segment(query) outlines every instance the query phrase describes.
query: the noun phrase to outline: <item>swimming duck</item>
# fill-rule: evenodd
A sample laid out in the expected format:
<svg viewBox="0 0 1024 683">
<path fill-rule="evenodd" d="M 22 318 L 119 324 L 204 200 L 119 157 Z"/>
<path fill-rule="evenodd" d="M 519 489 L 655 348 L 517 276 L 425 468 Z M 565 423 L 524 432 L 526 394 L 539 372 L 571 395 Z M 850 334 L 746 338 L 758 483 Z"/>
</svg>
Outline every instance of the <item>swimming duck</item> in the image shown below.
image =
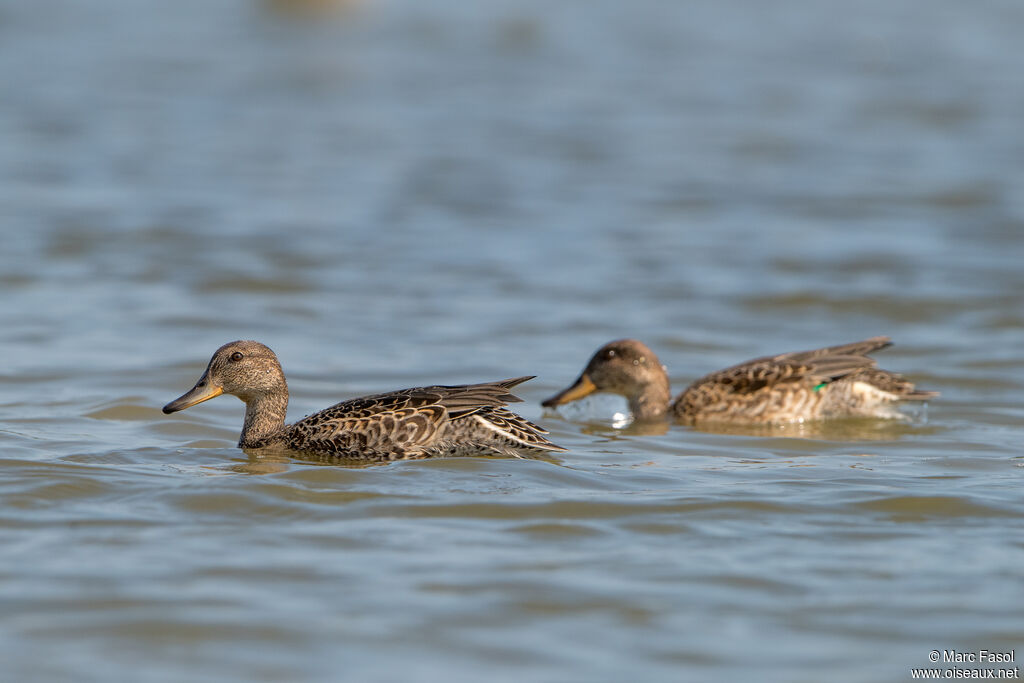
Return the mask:
<svg viewBox="0 0 1024 683">
<path fill-rule="evenodd" d="M 273 350 L 256 341 L 233 341 L 219 348 L 213 355 L 205 372 L 191 390 L 162 408 L 167 415 L 223 394 L 235 395 L 246 404 L 245 418 L 238 446 L 244 449 L 280 448 L 322 455 L 373 460 L 390 460 L 451 455 L 495 454 L 518 455 L 548 451 L 566 451 L 541 436 L 547 431 L 505 408 L 506 403 L 522 400 L 509 393 L 510 389 L 532 378 L 528 376 L 480 384 L 413 388 L 373 395 L 341 402 L 287 426 L 285 422 L 289 393 L 282 368 Z"/>
<path fill-rule="evenodd" d="M 893 405 L 903 400 L 924 401 L 937 396 L 937 392 L 916 390 L 913 383 L 899 375 L 877 368 L 876 361 L 866 355 L 891 345 L 889 338 L 880 336 L 848 344 L 754 359 L 707 375 L 695 381 L 670 404 L 669 380 L 665 370 L 652 350 L 639 340 L 626 339 L 609 342 L 597 351 L 574 384 L 542 402 L 542 406 L 552 407 L 580 399 L 594 392 L 609 392 L 625 396 L 636 421 L 674 420 L 685 423 L 724 422 L 747 424 L 767 424 L 842 417 L 900 417 Z"/>
</svg>

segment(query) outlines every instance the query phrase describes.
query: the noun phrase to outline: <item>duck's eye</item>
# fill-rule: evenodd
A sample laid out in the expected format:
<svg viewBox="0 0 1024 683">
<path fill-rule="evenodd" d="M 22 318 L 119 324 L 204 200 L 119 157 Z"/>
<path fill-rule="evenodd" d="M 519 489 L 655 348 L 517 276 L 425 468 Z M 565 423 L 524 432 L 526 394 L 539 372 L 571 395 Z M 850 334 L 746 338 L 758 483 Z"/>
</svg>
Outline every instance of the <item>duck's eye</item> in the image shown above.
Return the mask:
<svg viewBox="0 0 1024 683">
<path fill-rule="evenodd" d="M 243 359 L 244 355 L 240 352 L 236 351 L 230 355 L 229 360 L 233 362 L 237 362 Z"/>
<path fill-rule="evenodd" d="M 616 356 L 616 351 L 613 349 L 609 349 L 606 353 L 606 358 L 612 358 Z"/>
</svg>

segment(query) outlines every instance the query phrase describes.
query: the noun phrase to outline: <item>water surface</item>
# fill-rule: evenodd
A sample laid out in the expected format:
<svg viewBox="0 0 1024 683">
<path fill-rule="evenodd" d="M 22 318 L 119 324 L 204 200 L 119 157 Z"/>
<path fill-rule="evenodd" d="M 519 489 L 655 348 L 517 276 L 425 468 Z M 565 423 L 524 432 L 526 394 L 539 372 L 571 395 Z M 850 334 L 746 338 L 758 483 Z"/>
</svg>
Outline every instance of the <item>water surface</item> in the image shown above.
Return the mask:
<svg viewBox="0 0 1024 683">
<path fill-rule="evenodd" d="M 321 15 L 291 14 L 287 3 L 0 2 L 0 230 L 0 545 L 0 659 L 10 680 L 777 680 L 907 680 L 933 649 L 1022 649 L 1024 385 L 1024 187 L 1022 7 L 1012 2 L 811 3 L 417 2 L 374 0 Z M 158 408 L 191 386 L 219 344 L 256 337 L 278 352 L 290 381 L 293 418 L 351 396 L 420 384 L 473 382 L 535 373 L 516 409 L 545 425 L 570 452 L 541 460 L 470 458 L 369 466 L 250 456 L 235 448 L 243 406 L 228 397 L 167 417 Z M 594 349 L 614 337 L 637 336 L 657 350 L 677 389 L 704 373 L 753 357 L 880 335 L 896 340 L 879 361 L 943 395 L 909 423 L 855 422 L 777 432 L 615 429 L 616 399 L 543 414 L 538 402 L 573 379 Z"/>
</svg>

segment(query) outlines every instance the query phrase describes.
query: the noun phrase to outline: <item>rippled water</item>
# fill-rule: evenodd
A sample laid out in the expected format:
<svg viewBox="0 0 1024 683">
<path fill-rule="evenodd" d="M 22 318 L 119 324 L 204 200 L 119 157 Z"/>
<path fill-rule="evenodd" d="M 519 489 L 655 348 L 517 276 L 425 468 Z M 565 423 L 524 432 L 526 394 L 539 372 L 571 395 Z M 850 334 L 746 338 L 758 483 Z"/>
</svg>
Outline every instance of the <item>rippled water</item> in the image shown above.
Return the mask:
<svg viewBox="0 0 1024 683">
<path fill-rule="evenodd" d="M 554 3 L 375 0 L 319 14 L 294 11 L 299 2 L 64 2 L 0 2 L 0 292 L 0 606 L 0 661 L 9 680 L 907 680 L 933 649 L 1022 649 L 1024 384 L 1024 176 L 1023 6 L 1013 2 Z M 542 422 L 570 452 L 541 460 L 469 458 L 368 466 L 250 457 L 236 449 L 242 405 L 228 397 L 167 417 L 158 408 L 191 386 L 217 345 L 253 337 L 276 349 L 291 383 L 293 418 L 350 396 L 408 386 L 539 375 L 520 389 L 522 414 Z M 853 422 L 773 432 L 615 429 L 622 401 L 602 397 L 557 413 L 542 413 L 538 402 L 574 378 L 594 348 L 614 337 L 639 336 L 668 364 L 674 385 L 751 357 L 879 335 L 897 341 L 879 360 L 943 395 L 909 423 Z"/>
</svg>

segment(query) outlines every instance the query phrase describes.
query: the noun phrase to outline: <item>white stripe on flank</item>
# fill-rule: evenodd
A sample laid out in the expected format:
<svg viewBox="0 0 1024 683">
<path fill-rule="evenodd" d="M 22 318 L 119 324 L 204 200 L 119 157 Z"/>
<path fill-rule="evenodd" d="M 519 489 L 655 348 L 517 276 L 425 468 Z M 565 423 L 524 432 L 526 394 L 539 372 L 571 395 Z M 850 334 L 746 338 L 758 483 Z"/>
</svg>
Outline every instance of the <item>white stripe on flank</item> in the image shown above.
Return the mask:
<svg viewBox="0 0 1024 683">
<path fill-rule="evenodd" d="M 502 435 L 514 442 L 522 445 L 527 448 L 539 450 L 552 450 L 544 444 L 539 442 L 535 443 L 527 441 L 515 434 L 506 430 L 502 429 L 493 423 L 478 415 L 473 417 L 484 426 L 494 432 Z"/>
</svg>

